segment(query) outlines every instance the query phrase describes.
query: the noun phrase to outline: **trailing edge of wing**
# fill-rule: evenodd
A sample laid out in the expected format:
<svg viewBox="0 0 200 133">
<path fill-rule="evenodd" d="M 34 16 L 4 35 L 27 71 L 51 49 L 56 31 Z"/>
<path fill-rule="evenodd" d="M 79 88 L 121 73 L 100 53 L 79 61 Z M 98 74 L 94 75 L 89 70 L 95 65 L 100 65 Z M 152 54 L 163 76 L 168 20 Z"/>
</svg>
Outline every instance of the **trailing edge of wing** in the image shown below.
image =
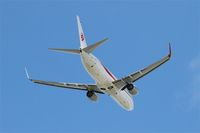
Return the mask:
<svg viewBox="0 0 200 133">
<path fill-rule="evenodd" d="M 171 46 L 169 43 L 169 51 L 168 55 L 164 57 L 158 61 L 150 65 L 143 69 L 136 72 L 121 79 L 115 81 L 112 83 L 119 87 L 122 87 L 128 83 L 131 83 L 136 81 L 146 75 L 160 66 L 169 60 L 171 57 L 172 52 L 171 51 Z"/>
</svg>

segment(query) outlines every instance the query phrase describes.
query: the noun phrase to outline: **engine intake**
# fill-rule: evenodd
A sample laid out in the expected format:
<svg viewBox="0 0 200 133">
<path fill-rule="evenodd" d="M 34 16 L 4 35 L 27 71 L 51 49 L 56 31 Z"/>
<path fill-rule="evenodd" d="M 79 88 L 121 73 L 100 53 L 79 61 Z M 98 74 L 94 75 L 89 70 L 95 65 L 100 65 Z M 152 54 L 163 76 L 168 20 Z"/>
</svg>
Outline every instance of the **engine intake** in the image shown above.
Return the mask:
<svg viewBox="0 0 200 133">
<path fill-rule="evenodd" d="M 138 93 L 138 89 L 132 84 L 127 84 L 127 86 L 126 87 L 131 95 L 136 95 Z"/>
<path fill-rule="evenodd" d="M 88 91 L 86 95 L 87 95 L 88 98 L 92 101 L 97 101 L 97 97 L 98 98 L 96 94 L 92 91 Z"/>
<path fill-rule="evenodd" d="M 128 90 L 132 90 L 134 88 L 133 84 L 127 84 L 127 86 L 126 86 Z"/>
</svg>

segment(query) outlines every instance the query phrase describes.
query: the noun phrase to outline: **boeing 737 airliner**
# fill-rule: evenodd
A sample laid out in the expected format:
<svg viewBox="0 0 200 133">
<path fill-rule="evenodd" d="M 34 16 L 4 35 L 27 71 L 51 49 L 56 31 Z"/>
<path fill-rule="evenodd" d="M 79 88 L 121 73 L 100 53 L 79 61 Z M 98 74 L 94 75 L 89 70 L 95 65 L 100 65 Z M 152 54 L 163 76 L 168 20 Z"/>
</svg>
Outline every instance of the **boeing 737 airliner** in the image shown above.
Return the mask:
<svg viewBox="0 0 200 133">
<path fill-rule="evenodd" d="M 106 94 L 110 96 L 123 108 L 128 111 L 129 111 L 133 110 L 134 106 L 133 102 L 132 97 L 138 93 L 138 89 L 132 84 L 139 79 L 152 71 L 169 60 L 171 56 L 171 48 L 169 44 L 169 54 L 158 61 L 150 65 L 145 68 L 138 71 L 120 79 L 118 79 L 92 54 L 93 50 L 105 42 L 108 38 L 106 38 L 92 45 L 88 46 L 87 45 L 84 33 L 81 25 L 79 16 L 77 16 L 77 20 L 78 28 L 80 43 L 80 49 L 66 49 L 54 48 L 50 48 L 50 50 L 67 53 L 71 53 L 80 55 L 82 63 L 85 68 L 92 78 L 95 80 L 96 84 L 83 84 L 75 83 L 55 82 L 40 80 L 38 80 L 30 78 L 28 74 L 26 69 L 27 78 L 34 83 L 65 88 L 80 90 L 84 90 L 87 91 L 86 95 L 90 100 L 95 101 L 97 100 L 97 93 L 104 94 Z"/>
</svg>

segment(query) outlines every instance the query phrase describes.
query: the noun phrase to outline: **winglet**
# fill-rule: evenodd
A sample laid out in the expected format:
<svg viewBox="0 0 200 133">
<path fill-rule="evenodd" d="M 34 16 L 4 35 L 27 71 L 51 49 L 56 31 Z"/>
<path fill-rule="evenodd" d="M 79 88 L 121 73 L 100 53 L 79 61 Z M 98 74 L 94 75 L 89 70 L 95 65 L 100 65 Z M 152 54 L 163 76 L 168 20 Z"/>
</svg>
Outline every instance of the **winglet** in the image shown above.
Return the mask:
<svg viewBox="0 0 200 133">
<path fill-rule="evenodd" d="M 172 52 L 171 51 L 171 44 L 169 42 L 169 52 L 168 57 L 171 57 Z"/>
<path fill-rule="evenodd" d="M 28 72 L 25 66 L 25 70 L 27 78 L 30 79 Z"/>
</svg>

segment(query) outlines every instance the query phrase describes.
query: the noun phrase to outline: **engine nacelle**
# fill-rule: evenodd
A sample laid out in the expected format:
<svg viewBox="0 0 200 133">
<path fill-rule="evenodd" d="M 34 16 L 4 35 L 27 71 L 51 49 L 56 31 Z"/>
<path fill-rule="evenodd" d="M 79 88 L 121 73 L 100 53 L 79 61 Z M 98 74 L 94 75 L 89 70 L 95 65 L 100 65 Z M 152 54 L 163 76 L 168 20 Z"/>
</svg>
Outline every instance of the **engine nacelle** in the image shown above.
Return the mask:
<svg viewBox="0 0 200 133">
<path fill-rule="evenodd" d="M 88 98 L 92 101 L 97 101 L 97 97 L 98 98 L 96 94 L 92 91 L 88 91 L 86 95 L 87 95 Z"/>
<path fill-rule="evenodd" d="M 138 89 L 134 86 L 132 85 L 134 84 L 129 84 L 126 86 L 128 90 L 131 95 L 136 95 L 138 93 Z"/>
<path fill-rule="evenodd" d="M 134 87 L 133 89 L 129 90 L 129 93 L 132 95 L 136 95 L 138 93 L 138 89 Z"/>
</svg>

